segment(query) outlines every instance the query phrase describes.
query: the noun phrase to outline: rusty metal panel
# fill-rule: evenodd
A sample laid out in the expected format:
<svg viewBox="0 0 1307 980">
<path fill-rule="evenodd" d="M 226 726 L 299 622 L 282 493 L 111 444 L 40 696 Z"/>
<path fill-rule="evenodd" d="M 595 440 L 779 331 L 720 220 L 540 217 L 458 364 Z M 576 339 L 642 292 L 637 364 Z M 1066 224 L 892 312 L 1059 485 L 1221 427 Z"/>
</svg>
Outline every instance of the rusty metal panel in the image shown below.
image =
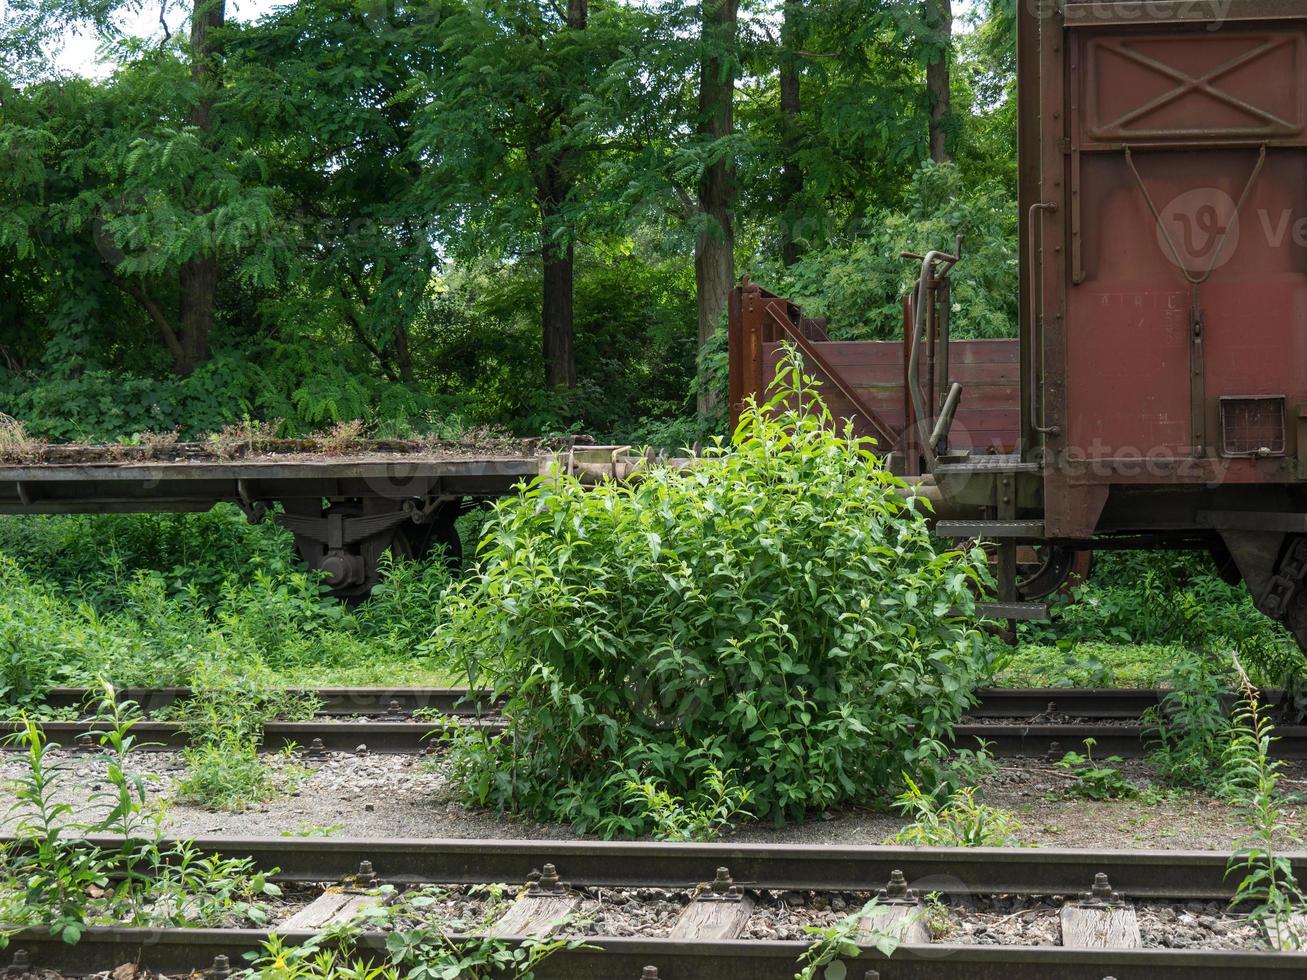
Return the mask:
<svg viewBox="0 0 1307 980">
<path fill-rule="evenodd" d="M 1082 98 L 1081 132 L 1086 143 L 1197 140 L 1300 139 L 1303 135 L 1307 77 L 1304 73 L 1304 38 L 1302 30 L 1275 26 L 1250 29 L 1233 27 L 1212 31 L 1174 30 L 1087 37 L 1080 58 L 1078 85 Z"/>
<path fill-rule="evenodd" d="M 949 439 L 953 448 L 1007 453 L 1013 451 L 1019 438 L 1019 342 L 1005 339 L 1001 340 L 963 340 L 950 342 L 951 377 L 963 385 L 963 396 Z M 856 392 L 863 403 L 873 409 L 894 434 L 896 447 L 905 425 L 903 390 L 903 347 L 900 342 L 832 341 L 818 345 L 824 359 L 839 375 L 842 382 Z M 823 386 L 822 395 L 835 418 L 852 418 L 858 435 L 876 436 L 865 423 L 856 406 L 830 383 Z M 781 343 L 763 344 L 763 376 L 772 378 L 783 351 Z M 824 381 L 824 372 L 809 363 L 805 368 Z"/>
<path fill-rule="evenodd" d="M 1228 452 L 1227 429 L 1223 398 L 1280 398 L 1279 404 L 1307 402 L 1307 68 L 1307 4 L 1299 2 L 1297 21 L 1070 30 L 1066 42 L 1067 112 L 1054 96 L 1045 103 L 1044 126 L 1069 123 L 1064 190 L 1056 197 L 1071 220 L 1064 240 L 1074 266 L 1059 283 L 1044 278 L 1060 295 L 1046 297 L 1045 307 L 1065 308 L 1065 425 L 1060 458 L 1063 468 L 1087 460 L 1104 464 L 1076 469 L 1073 479 L 1050 471 L 1049 495 L 1072 484 L 1146 481 L 1128 461 L 1216 461 L 1222 482 L 1265 481 L 1269 468 L 1251 457 L 1288 451 L 1283 430 L 1276 445 Z M 1151 476 L 1156 483 L 1200 483 L 1215 471 L 1207 464 L 1188 467 L 1158 466 Z M 1267 442 L 1246 417 L 1234 430 Z"/>
</svg>

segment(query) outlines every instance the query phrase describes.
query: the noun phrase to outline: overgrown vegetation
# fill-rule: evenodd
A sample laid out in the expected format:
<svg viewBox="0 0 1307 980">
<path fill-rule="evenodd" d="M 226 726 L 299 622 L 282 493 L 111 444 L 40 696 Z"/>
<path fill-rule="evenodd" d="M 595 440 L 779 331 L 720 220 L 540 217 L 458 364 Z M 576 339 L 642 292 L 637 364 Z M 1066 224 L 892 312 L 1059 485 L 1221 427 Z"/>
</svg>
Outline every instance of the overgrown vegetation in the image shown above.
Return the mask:
<svg viewBox="0 0 1307 980">
<path fill-rule="evenodd" d="M 387 894 L 388 901 L 364 909 L 352 920 L 327 927 L 303 944 L 290 946 L 275 934 L 264 943 L 263 954 L 251 963 L 248 980 L 400 980 L 487 980 L 491 977 L 509 980 L 531 980 L 538 966 L 558 951 L 583 945 L 576 941 L 544 937 L 511 942 L 483 934 L 508 904 L 504 901 L 491 901 L 479 919 L 444 917 L 433 909 L 446 897 L 438 888 L 423 888 L 396 896 L 389 885 L 377 890 Z M 360 942 L 363 930 L 385 931 L 384 947 Z"/>
<path fill-rule="evenodd" d="M 607 832 L 643 833 L 656 827 L 647 805 L 632 806 L 627 784 L 649 782 L 697 807 L 713 796 L 709 775 L 734 770 L 756 816 L 781 821 L 848 800 L 874 798 L 894 784 L 903 768 L 917 773 L 944 757 L 941 740 L 971 701 L 971 685 L 985 666 L 983 642 L 964 617 L 986 572 L 981 554 L 938 550 L 925 522 L 924 503 L 901 494 L 902 485 L 872 456 L 866 443 L 842 433 L 793 363 L 783 367 L 768 404 L 747 408 L 731 443 L 711 447 L 702 464 L 688 470 L 657 468 L 635 483 L 587 488 L 570 478 L 549 475 L 497 506 L 480 550 L 480 567 L 446 596 L 450 621 L 437 632 L 435 652 L 462 667 L 469 683 L 507 696 L 505 734 L 468 733 L 450 745 L 451 772 L 469 800 Z"/>
<path fill-rule="evenodd" d="M 923 846 L 965 847 L 1017 846 L 1022 826 L 1009 811 L 987 805 L 977 800 L 978 789 L 974 786 L 925 792 L 905 773 L 906 790 L 896 798 L 896 807 L 912 821 L 888 839 L 887 843 Z"/>
<path fill-rule="evenodd" d="M 48 927 L 51 934 L 71 944 L 78 941 L 87 925 L 171 926 L 260 925 L 268 921 L 260 902 L 281 892 L 250 860 L 202 856 L 186 842 L 164 844 L 157 810 L 149 810 L 145 778 L 131 770 L 132 753 L 140 747 L 132 731 L 139 717 L 135 704 L 119 701 L 112 687 L 106 686 L 99 716 L 109 727 L 96 735 L 105 759 L 107 788 L 94 794 L 88 808 L 78 813 L 60 794 L 69 777 L 68 763 L 54 755 L 39 726 L 27 718 L 9 743 L 22 750 L 23 771 L 11 787 L 13 801 L 8 814 L 15 819 L 14 839 L 0 851 L 3 862 L 0 883 L 0 946 L 6 945 L 12 932 L 30 926 Z M 116 849 L 93 845 L 82 839 L 88 834 L 114 834 L 123 841 Z"/>
<path fill-rule="evenodd" d="M 325 595 L 316 578 L 297 564 L 288 533 L 270 521 L 251 527 L 233 507 L 198 515 L 14 518 L 0 519 L 0 586 L 7 600 L 0 607 L 0 712 L 40 711 L 44 692 L 54 686 L 90 686 L 102 675 L 120 686 L 211 685 L 222 691 L 236 685 L 235 711 L 245 714 L 255 677 L 266 692 L 288 685 L 387 683 L 401 669 L 409 683 L 438 682 L 441 676 L 415 661 L 417 645 L 431 635 L 441 614 L 440 595 L 450 578 L 442 562 L 394 564 L 370 602 L 352 609 Z"/>
<path fill-rule="evenodd" d="M 298 721 L 311 719 L 320 704 L 312 696 L 288 693 L 265 668 L 247 669 L 235 674 L 227 665 L 201 664 L 192 680 L 193 697 L 179 703 L 175 716 L 185 725 L 189 743 L 182 752 L 188 773 L 177 782 L 177 799 L 218 809 L 237 810 L 294 786 L 306 772 L 293 762 L 293 749 L 283 752 L 280 767 L 271 767 L 259 753 L 262 743 L 264 723 L 271 720 Z"/>
<path fill-rule="evenodd" d="M 1256 689 L 1241 670 L 1242 699 L 1235 713 L 1231 739 L 1227 748 L 1226 778 L 1249 834 L 1236 843 L 1226 874 L 1242 873 L 1231 904 L 1251 903 L 1250 917 L 1262 924 L 1273 947 L 1290 950 L 1300 949 L 1307 941 L 1297 918 L 1307 907 L 1307 898 L 1296 880 L 1289 857 L 1283 851 L 1281 840 L 1298 840 L 1284 818 L 1279 782 L 1282 763 L 1269 756 L 1274 737 L 1272 725 L 1265 715 Z"/>
<path fill-rule="evenodd" d="M 1279 624 L 1258 613 L 1245 586 L 1229 584 L 1219 577 L 1214 560 L 1206 554 L 1165 552 L 1107 552 L 1096 555 L 1094 572 L 1089 582 L 1074 589 L 1071 599 L 1055 604 L 1051 622 L 1022 624 L 1019 634 L 1023 647 L 999 661 L 1017 684 L 1023 678 L 1077 686 L 1170 685 L 1172 668 L 1196 652 L 1234 652 L 1260 685 L 1286 687 L 1307 678 L 1307 661 L 1289 633 Z"/>
<path fill-rule="evenodd" d="M 1174 660 L 1170 678 L 1173 689 L 1167 692 L 1160 704 L 1146 713 L 1144 720 L 1155 741 L 1148 760 L 1163 779 L 1174 785 L 1196 787 L 1222 797 L 1230 794 L 1224 757 L 1232 736 L 1231 721 L 1226 698 L 1230 691 L 1233 674 L 1230 660 L 1209 653 L 1186 651 Z"/>
</svg>

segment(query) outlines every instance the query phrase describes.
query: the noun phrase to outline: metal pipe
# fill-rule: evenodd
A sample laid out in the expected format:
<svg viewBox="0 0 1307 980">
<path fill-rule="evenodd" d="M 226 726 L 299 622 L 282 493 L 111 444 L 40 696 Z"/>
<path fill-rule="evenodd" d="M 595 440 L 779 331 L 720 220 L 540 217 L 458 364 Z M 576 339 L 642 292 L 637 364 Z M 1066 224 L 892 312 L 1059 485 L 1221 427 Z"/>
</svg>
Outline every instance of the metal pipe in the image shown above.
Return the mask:
<svg viewBox="0 0 1307 980">
<path fill-rule="evenodd" d="M 933 468 L 935 461 L 934 453 L 922 437 L 928 416 L 919 375 L 919 350 L 925 323 L 926 307 L 930 293 L 929 284 L 934 264 L 938 261 L 950 266 L 958 261 L 958 257 L 942 251 L 932 250 L 923 257 L 921 271 L 918 281 L 914 306 L 914 324 L 910 348 L 908 372 L 908 386 L 912 399 L 918 443 L 926 457 L 928 468 Z"/>
<path fill-rule="evenodd" d="M 950 388 L 931 435 L 929 442 L 932 451 L 938 453 L 940 444 L 946 437 L 950 428 L 959 403 L 963 385 L 955 381 Z"/>
<path fill-rule="evenodd" d="M 1052 202 L 1036 202 L 1029 207 L 1027 218 L 1027 240 L 1030 257 L 1029 286 L 1030 298 L 1030 388 L 1028 409 L 1031 429 L 1042 434 L 1055 434 L 1060 431 L 1058 426 L 1044 426 L 1039 395 L 1041 390 L 1042 368 L 1042 331 L 1040 327 L 1040 308 L 1043 291 L 1038 277 L 1042 267 L 1038 259 L 1041 250 L 1035 248 L 1035 243 L 1039 212 L 1044 211 L 1055 212 L 1058 206 Z"/>
</svg>

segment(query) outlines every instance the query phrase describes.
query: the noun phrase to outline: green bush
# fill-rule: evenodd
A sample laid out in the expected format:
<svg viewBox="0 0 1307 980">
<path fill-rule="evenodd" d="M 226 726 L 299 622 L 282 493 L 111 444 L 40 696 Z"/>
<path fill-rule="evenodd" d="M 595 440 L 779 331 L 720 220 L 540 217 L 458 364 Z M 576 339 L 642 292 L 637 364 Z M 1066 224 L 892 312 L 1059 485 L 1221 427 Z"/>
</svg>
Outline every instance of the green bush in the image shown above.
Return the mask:
<svg viewBox="0 0 1307 980">
<path fill-rule="evenodd" d="M 434 650 L 465 672 L 473 686 L 490 685 L 508 695 L 506 734 L 458 738 L 451 748 L 451 771 L 471 800 L 602 830 L 607 835 L 648 831 L 648 810 L 629 805 L 630 780 L 649 781 L 693 807 L 708 803 L 707 775 L 735 770 L 755 815 L 779 821 L 846 801 L 873 799 L 898 785 L 902 769 L 917 772 L 939 760 L 939 742 L 971 701 L 970 688 L 983 660 L 980 638 L 955 611 L 973 609 L 973 586 L 985 575 L 981 553 L 938 552 L 927 527 L 923 505 L 870 454 L 867 443 L 839 430 L 795 365 L 781 370 L 770 403 L 747 409 L 730 444 L 712 447 L 699 465 L 683 470 L 655 468 L 638 481 L 588 488 L 568 476 L 544 476 L 496 507 L 481 546 L 479 570 L 452 588 L 446 599 L 448 624 L 436 632 Z"/>
<path fill-rule="evenodd" d="M 414 675 L 416 648 L 430 636 L 443 614 L 439 599 L 450 578 L 442 561 L 386 563 L 384 578 L 370 601 L 352 608 L 326 595 L 318 577 L 298 563 L 287 532 L 270 521 L 251 528 L 235 508 L 221 507 L 208 514 L 0 518 L 0 586 L 6 597 L 0 605 L 0 716 L 14 716 L 19 709 L 37 710 L 50 686 L 89 685 L 102 676 L 120 685 L 187 685 L 204 664 L 224 664 L 234 672 L 274 671 L 288 684 L 440 682 L 444 679 Z"/>
</svg>

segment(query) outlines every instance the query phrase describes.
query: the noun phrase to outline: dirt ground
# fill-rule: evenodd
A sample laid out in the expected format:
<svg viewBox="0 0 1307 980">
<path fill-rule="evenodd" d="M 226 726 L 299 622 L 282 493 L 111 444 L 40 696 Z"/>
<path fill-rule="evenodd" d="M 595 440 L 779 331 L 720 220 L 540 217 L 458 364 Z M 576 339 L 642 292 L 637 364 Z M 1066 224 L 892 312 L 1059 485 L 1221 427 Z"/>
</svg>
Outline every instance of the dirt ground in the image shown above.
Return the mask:
<svg viewBox="0 0 1307 980">
<path fill-rule="evenodd" d="M 150 777 L 151 797 L 162 810 L 165 833 L 178 836 L 328 836 L 358 838 L 566 838 L 576 836 L 569 828 L 468 809 L 456 800 L 438 765 L 418 757 L 333 753 L 324 761 L 295 763 L 307 767 L 307 775 L 290 790 L 238 813 L 217 812 L 175 801 L 172 784 L 184 769 L 176 753 L 152 753 L 141 756 L 137 766 Z M 1012 811 L 1022 825 L 1021 843 L 1052 847 L 1188 849 L 1228 850 L 1246 831 L 1232 806 L 1201 794 L 1157 789 L 1151 769 L 1144 762 L 1126 762 L 1120 771 L 1144 792 L 1134 800 L 1094 801 L 1065 795 L 1066 775 L 1040 760 L 1005 760 L 981 783 L 984 802 Z M 736 829 L 733 840 L 763 843 L 880 844 L 906 822 L 886 806 L 844 807 L 779 829 L 769 824 L 746 824 Z M 56 752 L 54 756 L 68 765 L 63 797 L 85 808 L 93 794 L 103 790 L 104 760 L 94 755 Z M 1307 798 L 1285 804 L 1284 813 L 1292 833 L 1307 837 Z M 1307 791 L 1307 766 L 1287 765 L 1283 775 L 1285 789 Z M 19 759 L 7 752 L 0 759 L 0 780 L 6 784 L 20 774 Z M 13 830 L 15 814 L 0 821 L 4 833 Z"/>
</svg>

